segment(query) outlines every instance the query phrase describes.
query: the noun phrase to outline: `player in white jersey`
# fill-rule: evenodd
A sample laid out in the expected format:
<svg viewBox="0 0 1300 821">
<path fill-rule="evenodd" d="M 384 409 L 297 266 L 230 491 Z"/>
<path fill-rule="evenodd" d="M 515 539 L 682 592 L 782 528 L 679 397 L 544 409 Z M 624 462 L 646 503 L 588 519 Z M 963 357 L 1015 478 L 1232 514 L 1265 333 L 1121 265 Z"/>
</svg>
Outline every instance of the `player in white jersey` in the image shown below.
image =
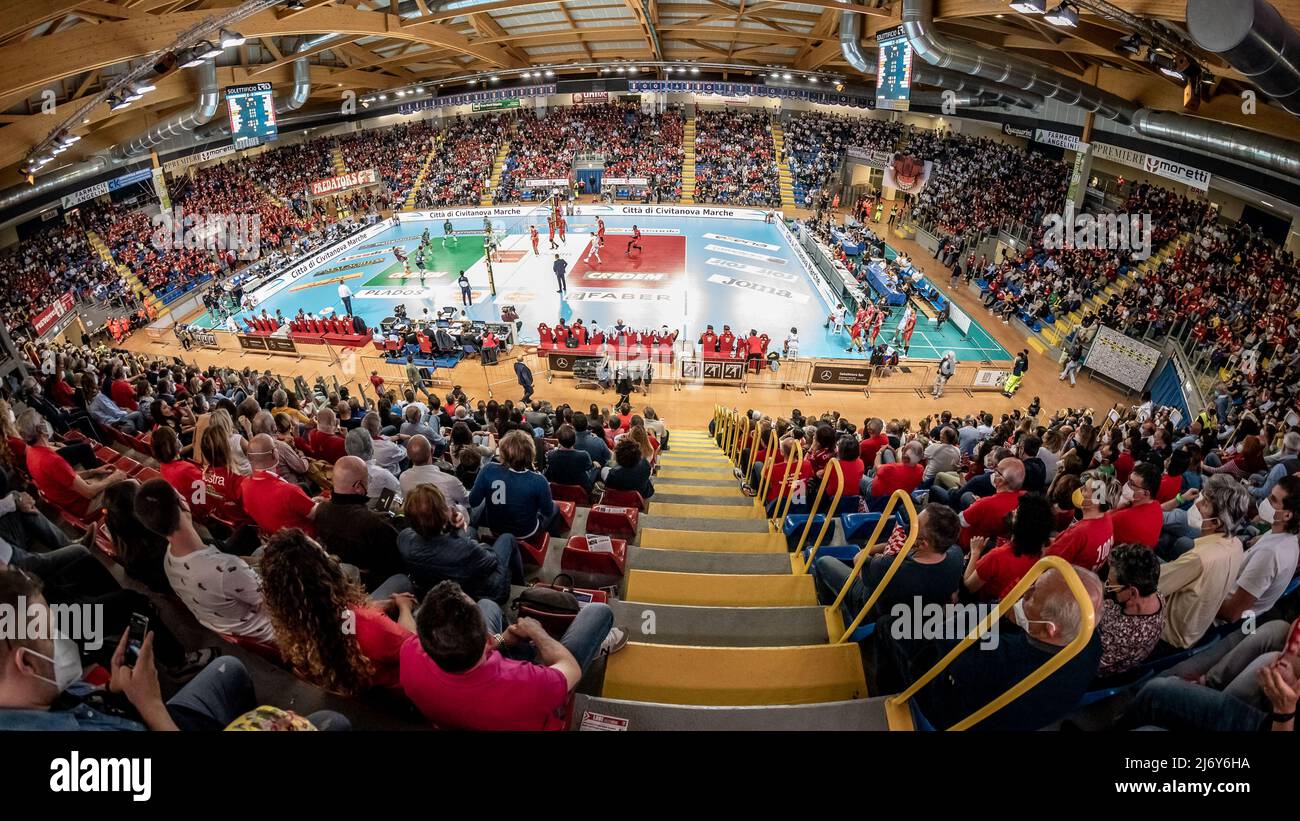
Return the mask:
<svg viewBox="0 0 1300 821">
<path fill-rule="evenodd" d="M 584 261 L 589 262 L 594 255 L 597 264 L 601 264 L 600 248 L 603 243 L 603 238 L 593 231 L 590 235 L 591 240 L 587 256 Z"/>
</svg>

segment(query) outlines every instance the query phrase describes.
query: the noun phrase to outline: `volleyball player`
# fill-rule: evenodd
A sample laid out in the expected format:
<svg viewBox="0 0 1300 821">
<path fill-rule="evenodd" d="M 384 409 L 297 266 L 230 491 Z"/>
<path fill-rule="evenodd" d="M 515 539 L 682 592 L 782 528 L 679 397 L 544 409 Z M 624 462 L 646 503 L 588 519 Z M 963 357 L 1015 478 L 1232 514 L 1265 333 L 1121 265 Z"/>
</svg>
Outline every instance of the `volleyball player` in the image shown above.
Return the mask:
<svg viewBox="0 0 1300 821">
<path fill-rule="evenodd" d="M 635 248 L 639 251 L 643 251 L 640 241 L 641 239 L 641 233 L 638 226 L 634 224 L 632 231 L 632 236 L 627 245 L 627 250 L 625 251 L 625 255 L 630 255 L 630 251 Z"/>
</svg>

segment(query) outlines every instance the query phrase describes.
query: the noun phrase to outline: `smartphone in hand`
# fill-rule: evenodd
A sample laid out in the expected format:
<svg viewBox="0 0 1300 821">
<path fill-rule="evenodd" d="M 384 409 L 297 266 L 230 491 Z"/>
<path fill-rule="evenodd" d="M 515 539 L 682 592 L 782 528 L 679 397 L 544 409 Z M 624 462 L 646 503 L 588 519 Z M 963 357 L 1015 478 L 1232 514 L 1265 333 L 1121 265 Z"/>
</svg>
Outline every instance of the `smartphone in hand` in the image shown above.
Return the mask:
<svg viewBox="0 0 1300 821">
<path fill-rule="evenodd" d="M 137 660 L 139 653 L 148 631 L 149 621 L 147 617 L 137 613 L 132 613 L 129 623 L 125 662 L 126 667 L 134 667 Z"/>
</svg>

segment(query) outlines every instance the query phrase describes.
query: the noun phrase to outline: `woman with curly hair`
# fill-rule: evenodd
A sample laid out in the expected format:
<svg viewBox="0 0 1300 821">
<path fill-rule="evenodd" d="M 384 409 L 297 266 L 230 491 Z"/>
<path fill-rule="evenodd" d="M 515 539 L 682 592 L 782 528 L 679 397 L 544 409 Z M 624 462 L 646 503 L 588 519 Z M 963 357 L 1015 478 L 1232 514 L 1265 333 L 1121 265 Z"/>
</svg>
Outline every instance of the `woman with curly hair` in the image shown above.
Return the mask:
<svg viewBox="0 0 1300 821">
<path fill-rule="evenodd" d="M 413 613 L 416 602 L 410 592 L 396 592 L 384 600 L 368 600 L 360 583 L 347 577 L 338 561 L 298 528 L 290 528 L 274 534 L 267 543 L 260 565 L 263 601 L 275 628 L 277 645 L 283 657 L 302 678 L 335 693 L 352 697 L 374 687 L 398 687 L 399 648 L 416 629 Z"/>
</svg>

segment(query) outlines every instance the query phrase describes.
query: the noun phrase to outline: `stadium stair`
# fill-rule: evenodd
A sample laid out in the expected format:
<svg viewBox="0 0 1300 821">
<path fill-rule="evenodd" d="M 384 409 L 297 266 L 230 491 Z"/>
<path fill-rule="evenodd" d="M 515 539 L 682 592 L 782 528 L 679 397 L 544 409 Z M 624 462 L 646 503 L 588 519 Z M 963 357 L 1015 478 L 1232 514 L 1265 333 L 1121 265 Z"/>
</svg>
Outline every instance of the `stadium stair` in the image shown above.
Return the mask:
<svg viewBox="0 0 1300 821">
<path fill-rule="evenodd" d="M 790 170 L 789 157 L 785 156 L 783 126 L 778 118 L 772 117 L 770 128 L 773 140 L 775 155 L 784 159 L 778 167 L 779 185 L 783 208 L 797 208 L 793 177 Z"/>
<path fill-rule="evenodd" d="M 818 604 L 810 575 L 792 573 L 785 535 L 771 531 L 763 508 L 739 492 L 732 461 L 706 432 L 678 431 L 673 433 L 671 450 L 661 453 L 655 494 L 640 517 L 637 537 L 628 550 L 628 569 L 620 598 L 612 602 L 618 624 L 630 633 L 629 646 L 608 660 L 601 698 L 582 697 L 597 712 L 633 710 L 642 729 L 697 725 L 689 717 L 702 709 L 719 720 L 753 728 L 767 725 L 773 710 L 793 709 L 799 715 L 835 716 L 844 713 L 870 713 L 869 719 L 837 719 L 826 726 L 886 727 L 879 704 L 868 705 L 861 655 L 856 643 L 830 644 L 824 609 Z"/>
<path fill-rule="evenodd" d="M 417 199 L 417 195 L 421 188 L 433 160 L 439 149 L 439 144 L 435 144 L 429 151 L 421 165 L 420 169 L 415 178 L 403 204 L 404 210 L 410 210 L 415 208 Z"/>
<path fill-rule="evenodd" d="M 331 148 L 331 153 L 333 168 L 336 175 L 342 175 L 347 173 L 347 167 L 340 148 L 337 145 Z"/>
<path fill-rule="evenodd" d="M 170 308 L 163 303 L 154 292 L 142 283 L 134 272 L 115 260 L 110 250 L 96 231 L 86 231 L 87 240 L 98 256 L 112 267 L 122 278 L 141 301 L 148 305 L 152 305 L 157 316 L 161 317 L 169 312 Z"/>
<path fill-rule="evenodd" d="M 499 188 L 506 161 L 510 153 L 510 145 L 508 141 L 503 143 L 494 161 L 490 186 L 485 189 L 480 201 L 480 207 L 489 207 L 493 205 L 493 193 Z"/>
<path fill-rule="evenodd" d="M 861 545 L 879 542 L 897 507 L 906 518 L 908 538 L 876 590 L 884 590 L 916 540 L 916 511 L 906 493 L 896 494 L 870 533 L 844 548 L 842 518 L 803 520 L 802 530 L 788 526 L 789 496 L 778 495 L 778 515 L 770 522 L 763 507 L 737 490 L 734 468 L 740 468 L 738 442 L 751 441 L 749 421 L 734 411 L 719 409 L 714 421 L 718 439 L 703 431 L 675 430 L 671 450 L 661 453 L 655 494 L 639 518 L 636 544 L 628 548 L 628 572 L 618 596 L 610 600 L 618 624 L 629 633 L 628 645 L 606 660 L 600 696 L 587 687 L 575 696 L 570 727 L 641 730 L 905 730 L 930 728 L 912 696 L 952 660 L 939 664 L 902 695 L 874 696 L 867 692 L 860 641 L 870 630 L 861 613 L 847 625 L 841 608 L 819 606 L 807 569 L 821 548 L 851 558 Z M 1006 611 L 1046 569 L 1058 569 L 1091 616 L 1083 586 L 1064 561 L 1052 556 L 1039 562 L 1003 602 Z M 970 727 L 1046 677 L 1059 665 L 1055 660 L 956 727 Z M 1089 642 L 1091 626 L 1057 657 L 1062 665 Z M 791 550 L 785 535 L 793 530 L 798 539 Z M 841 502 L 838 493 L 829 503 L 833 510 Z M 767 450 L 776 448 L 774 433 Z"/>
<path fill-rule="evenodd" d="M 695 204 L 696 178 L 695 174 L 696 164 L 696 151 L 695 147 L 696 131 L 696 121 L 693 115 L 687 118 L 683 128 L 683 160 L 681 174 L 681 203 L 685 205 Z"/>
<path fill-rule="evenodd" d="M 290 202 L 277 194 L 259 180 L 249 177 L 257 189 L 269 200 L 274 204 L 283 209 L 287 209 L 291 210 L 292 206 Z"/>
</svg>

